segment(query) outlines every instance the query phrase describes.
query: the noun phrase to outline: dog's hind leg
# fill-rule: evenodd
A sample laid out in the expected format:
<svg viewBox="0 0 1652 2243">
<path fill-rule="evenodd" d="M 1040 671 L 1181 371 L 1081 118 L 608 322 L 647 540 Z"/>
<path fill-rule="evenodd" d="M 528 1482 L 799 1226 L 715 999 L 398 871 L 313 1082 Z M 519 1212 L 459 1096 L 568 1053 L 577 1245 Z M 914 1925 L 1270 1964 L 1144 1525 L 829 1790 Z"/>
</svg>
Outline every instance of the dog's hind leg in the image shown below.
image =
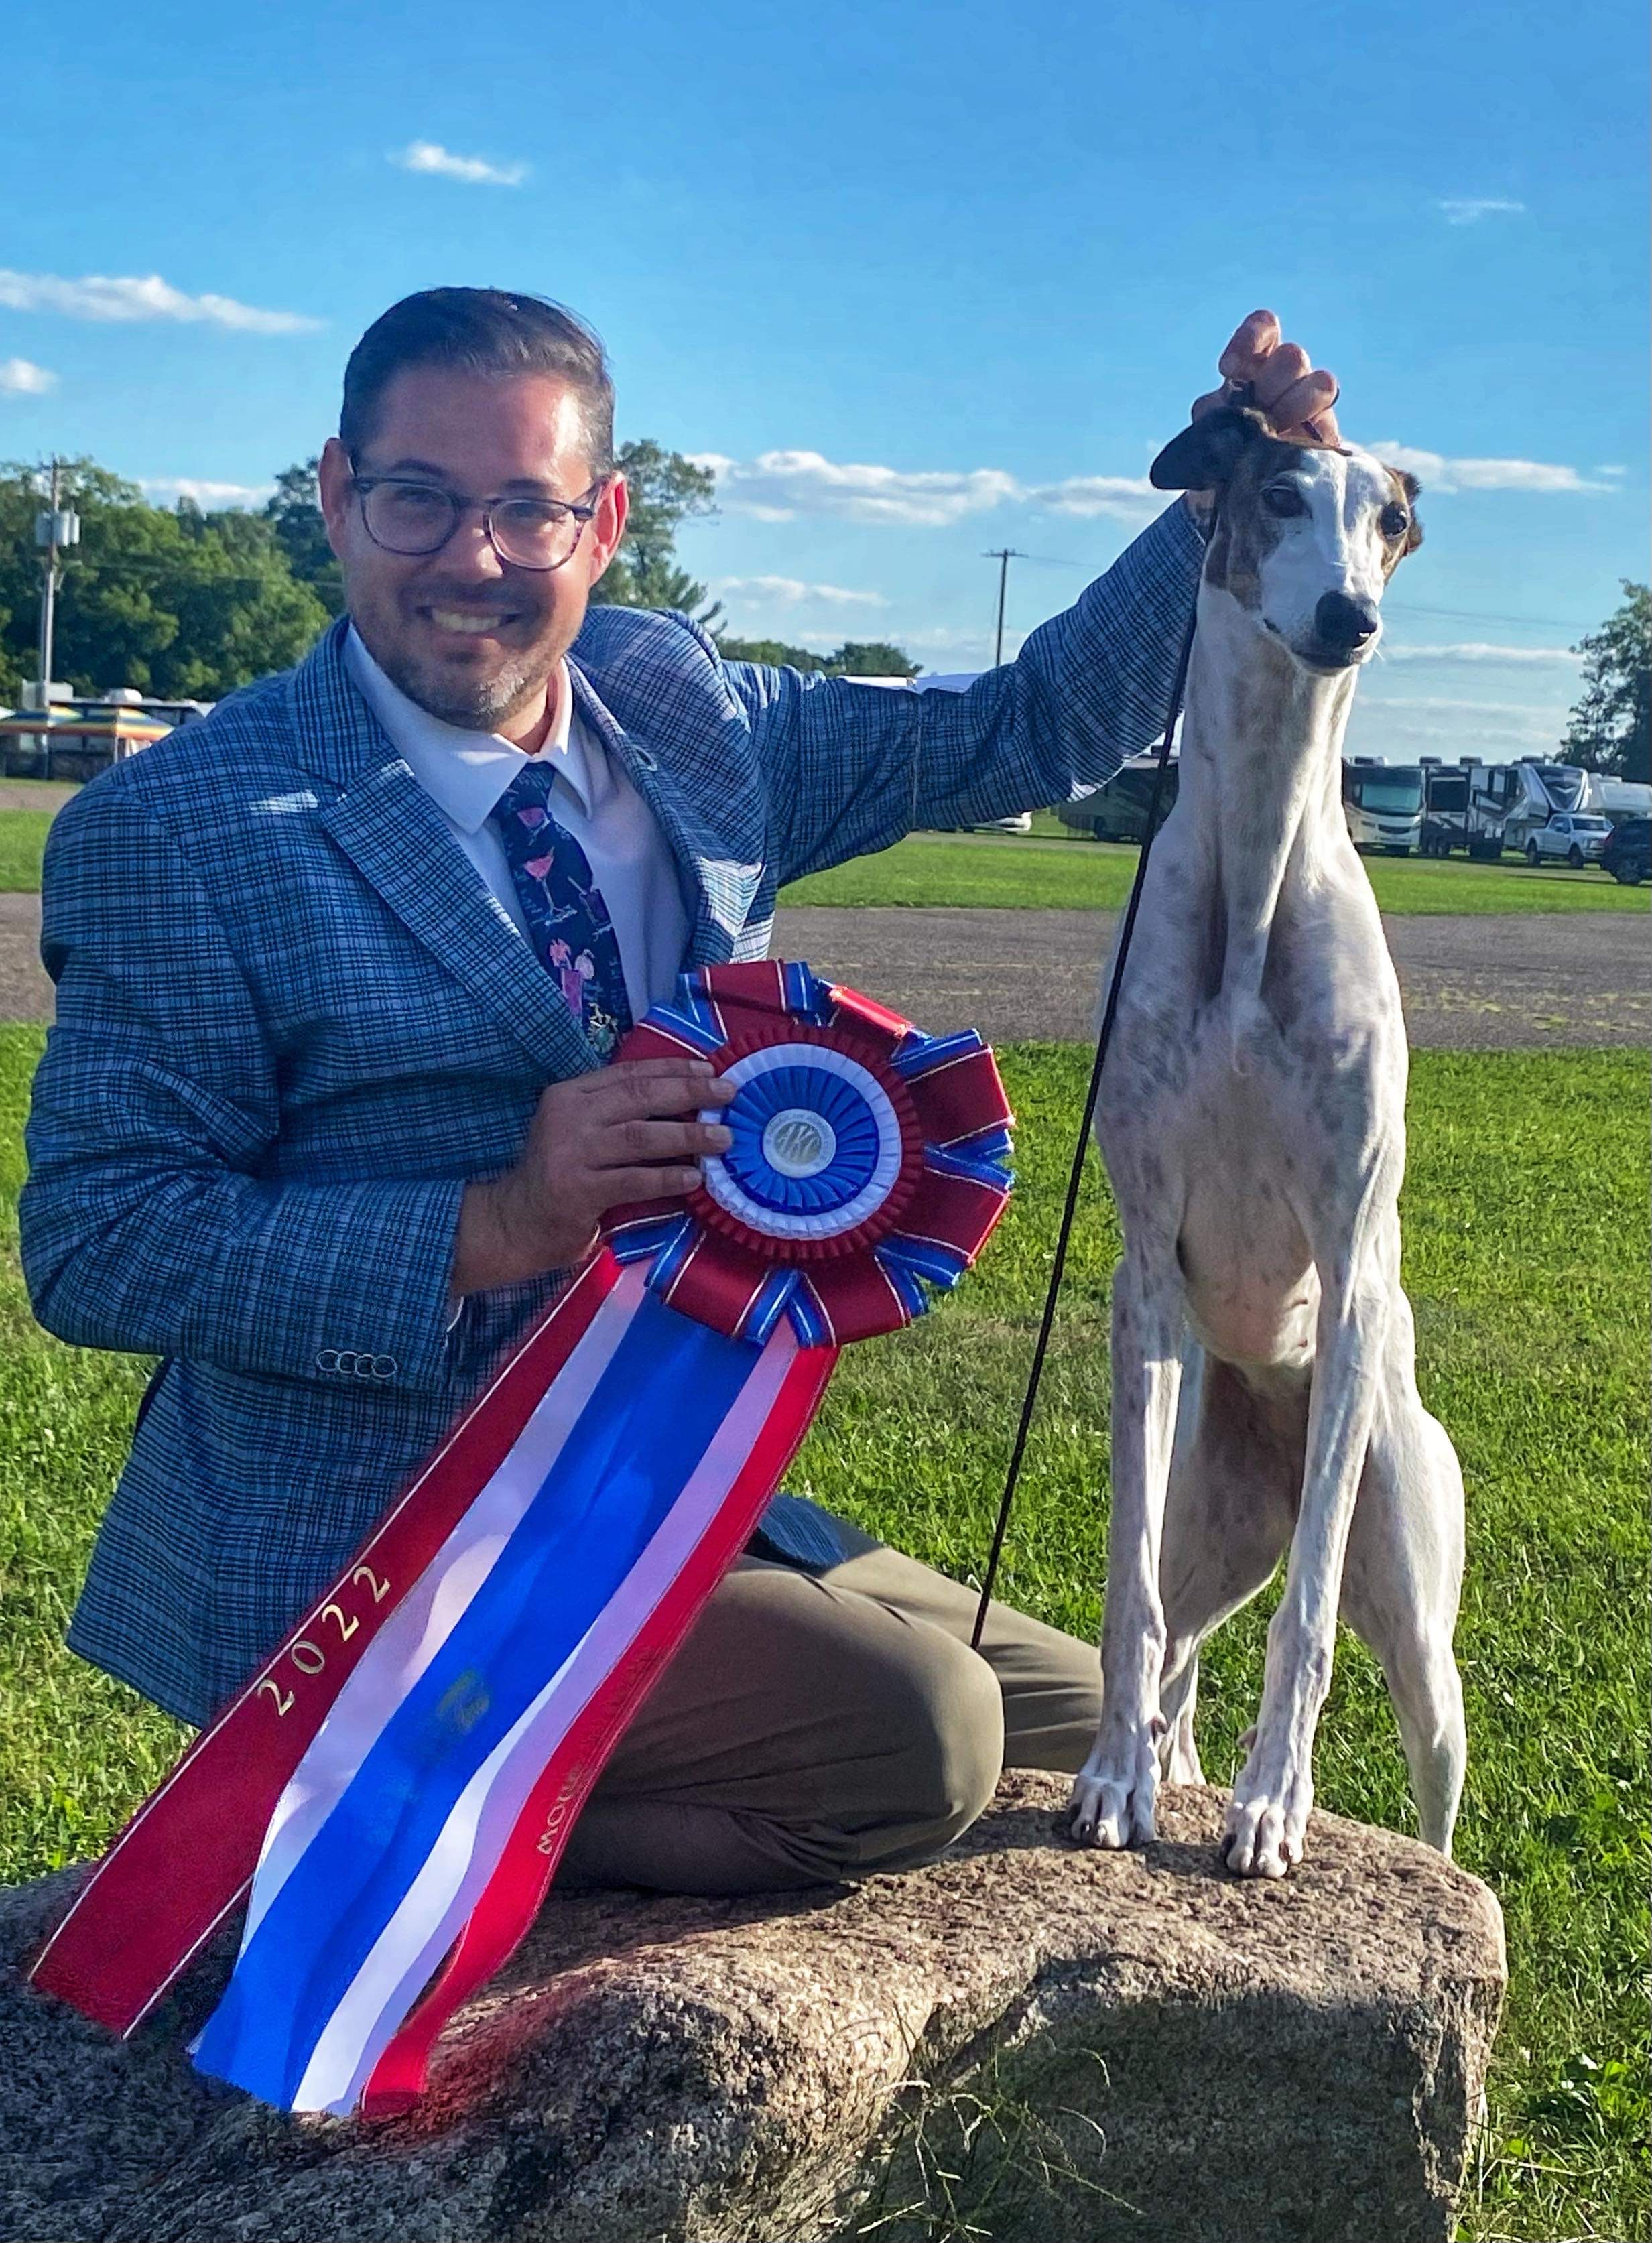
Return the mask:
<svg viewBox="0 0 1652 2243">
<path fill-rule="evenodd" d="M 1116 1849 L 1153 1838 L 1158 1771 L 1159 1700 L 1166 1631 L 1159 1587 L 1161 1544 L 1180 1379 L 1182 1297 L 1172 1241 L 1160 1241 L 1156 1256 L 1129 1245 L 1115 1271 L 1112 1305 L 1112 1482 L 1108 1575 L 1102 1641 L 1102 1708 L 1096 1742 L 1075 1782 L 1069 1810 L 1071 1834 L 1080 1842 Z"/>
<path fill-rule="evenodd" d="M 1161 1742 L 1161 1767 L 1166 1782 L 1203 1782 L 1193 1730 L 1200 1646 L 1212 1631 L 1267 1583 L 1289 1545 L 1301 1485 L 1307 1407 L 1306 1382 L 1291 1377 L 1268 1382 L 1273 1391 L 1258 1391 L 1240 1371 L 1190 1342 L 1184 1358 L 1182 1404 L 1166 1507 L 1160 1568 L 1167 1642 L 1160 1703 L 1167 1730 Z"/>
<path fill-rule="evenodd" d="M 1343 1614 L 1382 1665 L 1406 1755 L 1424 1841 L 1448 1856 L 1465 1774 L 1467 1748 L 1461 1686 L 1452 1648 L 1463 1564 L 1464 1501 L 1460 1468 L 1447 1434 L 1422 1407 L 1411 1370 L 1408 1306 L 1396 1303 L 1401 1330 L 1392 1351 L 1392 1380 L 1373 1430 L 1349 1542 L 1343 1586 Z"/>
</svg>

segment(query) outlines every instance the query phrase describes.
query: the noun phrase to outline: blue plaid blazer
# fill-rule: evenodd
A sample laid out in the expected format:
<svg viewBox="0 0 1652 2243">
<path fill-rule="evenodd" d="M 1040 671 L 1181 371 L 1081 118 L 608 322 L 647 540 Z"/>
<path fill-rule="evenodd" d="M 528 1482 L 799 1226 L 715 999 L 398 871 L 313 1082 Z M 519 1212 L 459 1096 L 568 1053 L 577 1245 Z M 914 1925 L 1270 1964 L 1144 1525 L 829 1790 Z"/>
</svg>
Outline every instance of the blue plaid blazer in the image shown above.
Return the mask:
<svg viewBox="0 0 1652 2243">
<path fill-rule="evenodd" d="M 209 718 L 106 771 L 62 811 L 51 831 L 43 884 L 43 958 L 57 987 L 57 1016 L 35 1083 L 21 1215 L 24 1266 L 39 1321 L 67 1342 L 162 1357 L 72 1622 L 70 1644 L 184 1719 L 199 1722 L 244 1683 L 366 1532 L 559 1281 L 470 1297 L 451 1324 L 448 1279 L 464 1183 L 515 1162 L 542 1087 L 597 1063 L 568 1010 L 347 677 L 337 626 L 298 668 L 229 697 Z M 1103 780 L 1161 731 L 1203 550 L 1185 510 L 1174 505 L 1068 610 L 964 694 L 913 694 L 732 663 L 682 616 L 593 609 L 570 661 L 579 705 L 652 809 L 676 856 L 691 915 L 690 963 L 764 956 L 779 884 L 893 842 L 914 826 L 956 826 L 1053 802 Z"/>
</svg>

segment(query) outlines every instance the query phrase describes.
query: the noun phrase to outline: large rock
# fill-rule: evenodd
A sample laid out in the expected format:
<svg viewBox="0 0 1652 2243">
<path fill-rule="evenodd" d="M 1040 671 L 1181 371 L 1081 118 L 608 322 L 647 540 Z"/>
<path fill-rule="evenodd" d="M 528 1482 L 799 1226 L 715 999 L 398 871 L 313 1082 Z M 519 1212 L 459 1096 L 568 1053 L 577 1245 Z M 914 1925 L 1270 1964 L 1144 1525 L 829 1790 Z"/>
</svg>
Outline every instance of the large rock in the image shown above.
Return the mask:
<svg viewBox="0 0 1652 2243">
<path fill-rule="evenodd" d="M 14 1891 L 0 1902 L 0 2232 L 16 2243 L 771 2243 L 877 2233 L 884 2241 L 959 2233 L 966 2218 L 996 2243 L 1445 2243 L 1504 1986 L 1500 1915 L 1488 1890 L 1408 1839 L 1316 1816 L 1307 1865 L 1281 1884 L 1230 1881 L 1216 1866 L 1218 1794 L 1169 1794 L 1162 1841 L 1139 1855 L 1075 1854 L 1058 1838 L 1059 1781 L 1018 1775 L 968 1840 L 928 1869 L 797 1898 L 745 1903 L 602 1896 L 556 1900 L 507 1973 L 454 2024 L 418 2114 L 383 2125 L 285 2118 L 192 2073 L 180 2044 L 209 2007 L 226 1964 L 219 1956 L 125 2047 L 20 1983 L 16 1967 L 66 1898 L 66 1877 Z"/>
</svg>

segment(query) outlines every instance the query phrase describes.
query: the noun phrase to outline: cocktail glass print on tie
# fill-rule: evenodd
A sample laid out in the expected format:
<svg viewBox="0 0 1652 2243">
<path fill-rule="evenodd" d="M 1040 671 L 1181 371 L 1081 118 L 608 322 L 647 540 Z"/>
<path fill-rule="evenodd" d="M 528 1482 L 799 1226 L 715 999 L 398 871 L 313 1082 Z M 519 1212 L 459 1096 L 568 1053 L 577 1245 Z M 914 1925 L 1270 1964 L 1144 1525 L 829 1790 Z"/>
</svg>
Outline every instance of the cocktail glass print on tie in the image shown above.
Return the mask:
<svg viewBox="0 0 1652 2243">
<path fill-rule="evenodd" d="M 117 1840 L 32 1964 L 34 1983 L 118 2033 L 130 2034 L 243 1897 L 249 1901 L 235 1970 L 192 2051 L 199 2068 L 285 2109 L 384 2115 L 417 2102 L 441 2028 L 509 1958 L 533 1921 L 580 1809 L 632 1714 L 756 1526 L 811 1422 L 841 1344 L 909 1324 L 972 1265 L 1008 1196 L 1009 1114 L 991 1054 L 973 1033 L 935 1038 L 798 964 L 699 968 L 626 1039 L 620 1058 L 696 1054 L 734 1084 L 730 1146 L 687 1197 L 612 1211 L 604 1243 L 354 1558 Z"/>
<path fill-rule="evenodd" d="M 519 904 L 536 954 L 559 987 L 570 1012 L 601 1059 L 609 1059 L 632 1023 L 618 944 L 606 903 L 582 845 L 555 817 L 550 806 L 556 774 L 549 764 L 529 762 L 502 796 L 494 812 Z"/>
</svg>

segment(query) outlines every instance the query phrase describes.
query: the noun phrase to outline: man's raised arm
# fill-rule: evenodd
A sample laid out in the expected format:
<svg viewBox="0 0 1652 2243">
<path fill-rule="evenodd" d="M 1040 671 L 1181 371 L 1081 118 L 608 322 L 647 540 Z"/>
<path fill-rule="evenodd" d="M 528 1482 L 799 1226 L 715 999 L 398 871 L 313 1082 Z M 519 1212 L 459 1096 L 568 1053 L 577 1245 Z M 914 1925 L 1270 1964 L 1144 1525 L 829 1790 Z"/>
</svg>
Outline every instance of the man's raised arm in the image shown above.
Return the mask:
<svg viewBox="0 0 1652 2243">
<path fill-rule="evenodd" d="M 1069 798 L 1106 783 L 1129 756 L 1153 745 L 1164 728 L 1204 555 L 1200 497 L 1175 501 L 1069 608 L 1030 634 L 1015 661 L 987 672 L 963 693 L 909 693 L 734 663 L 728 669 L 770 772 L 773 854 L 780 881 L 887 846 L 914 827 L 974 825 Z M 1276 315 L 1258 310 L 1240 325 L 1217 362 L 1224 387 L 1195 401 L 1195 416 L 1243 388 L 1285 435 L 1335 444 L 1335 377 L 1315 367 L 1300 346 L 1283 341 Z"/>
</svg>

